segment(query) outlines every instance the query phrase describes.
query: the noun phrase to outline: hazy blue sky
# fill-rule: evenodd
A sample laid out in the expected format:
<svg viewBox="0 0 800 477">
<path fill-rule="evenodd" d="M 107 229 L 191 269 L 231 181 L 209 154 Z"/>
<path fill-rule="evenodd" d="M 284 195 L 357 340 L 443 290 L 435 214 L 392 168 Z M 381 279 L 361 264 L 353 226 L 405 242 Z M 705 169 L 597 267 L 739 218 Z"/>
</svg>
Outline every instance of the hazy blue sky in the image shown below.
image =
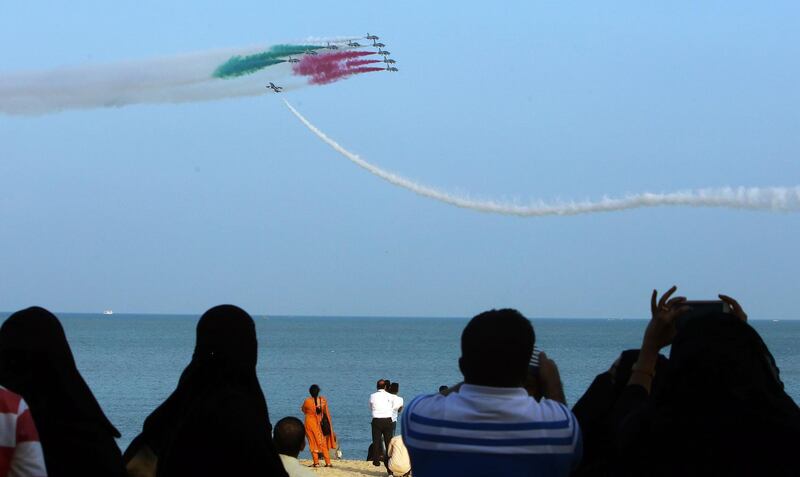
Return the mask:
<svg viewBox="0 0 800 477">
<path fill-rule="evenodd" d="M 0 116 L 0 310 L 39 304 L 57 311 L 198 312 L 220 302 L 234 302 L 257 314 L 298 314 L 466 316 L 491 307 L 513 306 L 534 317 L 644 317 L 651 289 L 677 284 L 692 298 L 710 298 L 720 290 L 739 298 L 753 317 L 797 318 L 800 215 L 707 209 L 665 208 L 562 218 L 523 219 L 480 214 L 439 204 L 386 184 L 342 159 L 304 129 L 272 94 L 261 97 L 178 105 L 138 106 L 31 117 Z M 635 192 L 732 185 L 798 185 L 800 181 L 800 6 L 797 2 L 679 1 L 656 5 L 639 2 L 309 2 L 194 2 L 6 2 L 0 5 L 0 73 L 92 62 L 97 63 L 325 36 L 378 33 L 398 60 L 399 74 L 379 73 L 286 94 L 288 99 L 332 137 L 380 166 L 445 189 L 491 199 L 584 199 Z"/>
</svg>

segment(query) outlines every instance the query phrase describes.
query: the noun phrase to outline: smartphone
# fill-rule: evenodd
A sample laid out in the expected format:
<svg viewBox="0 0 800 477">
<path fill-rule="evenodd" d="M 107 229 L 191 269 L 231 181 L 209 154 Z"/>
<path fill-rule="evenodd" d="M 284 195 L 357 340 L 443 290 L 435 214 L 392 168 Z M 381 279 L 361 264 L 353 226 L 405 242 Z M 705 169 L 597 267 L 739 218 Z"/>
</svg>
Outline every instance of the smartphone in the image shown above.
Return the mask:
<svg viewBox="0 0 800 477">
<path fill-rule="evenodd" d="M 529 364 L 528 369 L 530 374 L 534 376 L 538 376 L 540 363 L 539 359 L 540 357 L 541 351 L 538 347 L 534 346 L 532 355 Z"/>
<path fill-rule="evenodd" d="M 689 307 L 689 311 L 678 317 L 676 321 L 676 327 L 679 329 L 683 327 L 688 321 L 699 318 L 705 317 L 710 315 L 722 313 L 726 314 L 731 313 L 731 307 L 726 303 L 719 300 L 709 300 L 705 301 L 700 300 L 696 301 L 687 301 L 680 305 Z"/>
</svg>

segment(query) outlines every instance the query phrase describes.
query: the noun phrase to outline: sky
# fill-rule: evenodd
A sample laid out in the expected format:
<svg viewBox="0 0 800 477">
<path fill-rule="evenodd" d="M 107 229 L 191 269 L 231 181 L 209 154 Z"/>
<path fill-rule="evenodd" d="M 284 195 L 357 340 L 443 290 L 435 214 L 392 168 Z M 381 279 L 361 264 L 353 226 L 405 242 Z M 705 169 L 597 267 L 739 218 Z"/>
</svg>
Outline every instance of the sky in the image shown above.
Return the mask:
<svg viewBox="0 0 800 477">
<path fill-rule="evenodd" d="M 435 202 L 390 185 L 347 162 L 306 130 L 274 95 L 182 104 L 139 105 L 25 117 L 0 115 L 0 311 L 37 304 L 61 312 L 197 313 L 225 301 L 261 315 L 471 316 L 492 307 L 514 307 L 531 317 L 645 318 L 649 311 L 649 293 L 675 284 L 690 299 L 711 299 L 721 292 L 736 297 L 754 319 L 800 319 L 797 311 L 800 214 L 714 209 L 658 208 L 568 217 L 522 218 L 476 213 Z M 273 44 L 315 37 L 378 34 L 398 63 L 399 73 L 370 73 L 333 84 L 287 92 L 284 96 L 329 136 L 381 167 L 452 192 L 512 201 L 591 199 L 635 193 L 731 186 L 797 186 L 800 182 L 800 10 L 798 2 L 678 1 L 655 5 L 638 2 L 504 2 L 501 8 L 486 2 L 222 2 L 196 1 L 80 2 L 6 2 L 0 5 L 0 76 L 21 71 L 149 58 L 211 49 Z"/>
</svg>

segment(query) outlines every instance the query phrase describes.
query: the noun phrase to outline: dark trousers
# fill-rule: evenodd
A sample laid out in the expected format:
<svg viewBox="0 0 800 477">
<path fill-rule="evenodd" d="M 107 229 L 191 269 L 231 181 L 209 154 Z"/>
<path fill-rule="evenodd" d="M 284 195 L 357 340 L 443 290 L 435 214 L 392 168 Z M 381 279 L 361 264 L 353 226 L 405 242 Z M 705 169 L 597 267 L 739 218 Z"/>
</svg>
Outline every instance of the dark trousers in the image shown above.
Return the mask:
<svg viewBox="0 0 800 477">
<path fill-rule="evenodd" d="M 371 423 L 373 446 L 373 461 L 377 460 L 384 461 L 386 457 L 386 451 L 393 436 L 393 424 L 391 418 L 373 418 Z M 381 440 L 383 437 L 383 443 Z"/>
</svg>

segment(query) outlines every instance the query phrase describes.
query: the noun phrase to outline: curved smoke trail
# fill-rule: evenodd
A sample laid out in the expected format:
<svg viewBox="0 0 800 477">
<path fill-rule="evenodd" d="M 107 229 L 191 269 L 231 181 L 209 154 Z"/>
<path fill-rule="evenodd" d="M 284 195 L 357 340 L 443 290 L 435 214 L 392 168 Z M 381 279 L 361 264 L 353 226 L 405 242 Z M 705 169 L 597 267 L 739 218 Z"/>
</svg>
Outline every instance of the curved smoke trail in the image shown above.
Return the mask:
<svg viewBox="0 0 800 477">
<path fill-rule="evenodd" d="M 536 217 L 554 215 L 574 215 L 601 212 L 608 212 L 647 207 L 670 206 L 713 207 L 786 212 L 800 212 L 800 186 L 788 187 L 736 187 L 714 188 L 666 193 L 646 193 L 634 194 L 619 198 L 604 198 L 594 201 L 547 203 L 541 201 L 528 205 L 509 204 L 490 200 L 486 201 L 453 195 L 429 186 L 420 184 L 397 174 L 381 169 L 344 148 L 311 123 L 284 99 L 286 106 L 310 131 L 350 161 L 392 184 L 406 189 L 423 196 L 455 206 L 482 212 L 529 217 Z"/>
</svg>

